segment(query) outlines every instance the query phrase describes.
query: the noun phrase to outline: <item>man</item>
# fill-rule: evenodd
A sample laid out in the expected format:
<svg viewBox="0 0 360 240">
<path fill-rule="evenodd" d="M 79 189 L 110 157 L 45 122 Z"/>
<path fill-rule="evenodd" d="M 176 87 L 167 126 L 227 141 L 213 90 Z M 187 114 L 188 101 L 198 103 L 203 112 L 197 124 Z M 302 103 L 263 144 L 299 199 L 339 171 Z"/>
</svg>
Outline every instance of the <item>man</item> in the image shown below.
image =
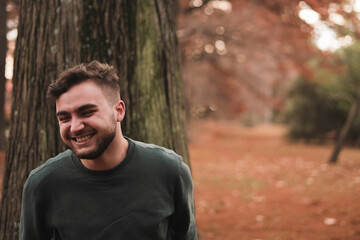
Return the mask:
<svg viewBox="0 0 360 240">
<path fill-rule="evenodd" d="M 88 64 L 81 64 L 64 71 L 56 81 L 49 86 L 48 95 L 56 100 L 56 115 L 59 123 L 61 138 L 69 149 L 55 157 L 50 159 L 44 164 L 31 172 L 24 186 L 20 231 L 20 239 L 39 240 L 55 238 L 68 240 L 113 239 L 135 240 L 152 239 L 196 239 L 196 230 L 194 217 L 192 183 L 189 169 L 183 162 L 180 156 L 169 150 L 155 145 L 142 143 L 123 136 L 120 124 L 125 115 L 125 104 L 120 98 L 120 90 L 115 69 L 108 65 L 94 61 Z"/>
</svg>

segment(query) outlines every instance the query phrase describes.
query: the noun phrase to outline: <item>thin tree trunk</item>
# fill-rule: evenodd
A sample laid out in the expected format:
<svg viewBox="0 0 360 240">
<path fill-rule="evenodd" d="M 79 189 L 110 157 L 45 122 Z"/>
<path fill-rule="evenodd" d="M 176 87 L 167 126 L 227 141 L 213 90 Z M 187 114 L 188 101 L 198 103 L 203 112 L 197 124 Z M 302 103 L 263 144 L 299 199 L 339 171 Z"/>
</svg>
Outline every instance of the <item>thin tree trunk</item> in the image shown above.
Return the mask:
<svg viewBox="0 0 360 240">
<path fill-rule="evenodd" d="M 334 147 L 332 154 L 329 159 L 328 162 L 332 164 L 333 164 L 337 163 L 338 159 L 338 157 L 343 146 L 345 140 L 354 121 L 359 111 L 360 107 L 360 86 L 357 91 L 357 97 L 354 102 L 353 102 L 345 123 L 341 130 L 337 141 Z"/>
<path fill-rule="evenodd" d="M 29 172 L 34 168 L 63 149 L 58 133 L 54 104 L 48 103 L 45 97 L 47 85 L 56 78 L 63 69 L 81 62 L 96 59 L 113 65 L 119 70 L 122 97 L 127 105 L 127 113 L 123 127 L 125 135 L 138 140 L 159 144 L 175 150 L 189 163 L 185 125 L 185 119 L 178 53 L 178 46 L 175 30 L 175 0 L 84 0 L 60 1 L 20 0 L 18 36 L 15 53 L 13 104 L 10 131 L 9 148 L 6 158 L 6 166 L 3 186 L 3 198 L 0 211 L 0 239 L 17 239 L 22 189 Z"/>
<path fill-rule="evenodd" d="M 7 32 L 7 25 L 6 27 L 7 16 L 6 7 L 7 1 L 3 0 L 1 1 L 0 2 L 0 150 L 5 150 L 6 146 L 5 129 L 5 114 L 4 110 L 5 102 L 5 85 L 6 81 L 5 74 L 5 63 L 7 48 L 7 40 L 6 36 Z"/>
</svg>

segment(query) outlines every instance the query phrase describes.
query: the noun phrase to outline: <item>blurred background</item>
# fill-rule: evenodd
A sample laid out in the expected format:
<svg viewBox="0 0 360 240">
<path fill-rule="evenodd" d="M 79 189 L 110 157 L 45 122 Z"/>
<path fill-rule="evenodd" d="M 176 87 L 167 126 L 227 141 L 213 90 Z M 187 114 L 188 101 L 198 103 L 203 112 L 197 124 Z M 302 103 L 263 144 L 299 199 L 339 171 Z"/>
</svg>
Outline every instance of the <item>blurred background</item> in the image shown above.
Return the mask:
<svg viewBox="0 0 360 240">
<path fill-rule="evenodd" d="M 360 0 L 313 0 L 301 1 L 279 0 L 178 0 L 177 30 L 181 59 L 181 69 L 185 95 L 190 156 L 195 186 L 195 196 L 200 239 L 360 239 L 360 150 Z M 13 61 L 18 21 L 18 1 L 8 0 L 1 3 L 6 14 L 0 14 L 3 37 L 0 49 L 6 56 L 0 86 L 0 120 L 3 124 L 0 136 L 2 151 L 8 131 L 11 103 Z"/>
<path fill-rule="evenodd" d="M 208 118 L 215 119 L 230 119 L 235 120 L 246 126 L 253 126 L 266 123 L 284 123 L 290 126 L 289 136 L 294 139 L 317 140 L 336 139 L 347 118 L 349 112 L 358 95 L 357 91 L 360 85 L 358 65 L 360 22 L 359 24 L 360 0 L 334 1 L 321 0 L 303 1 L 288 1 L 284 0 L 270 1 L 232 1 L 180 0 L 178 8 L 178 37 L 180 45 L 182 76 L 185 88 L 188 119 Z M 6 5 L 7 19 L 6 43 L 8 48 L 2 46 L 1 51 L 6 51 L 5 84 L 1 90 L 5 95 L 5 106 L 3 120 L 8 123 L 11 106 L 10 96 L 12 87 L 13 56 L 17 34 L 18 12 L 17 1 L 8 1 Z M 360 118 L 356 117 L 353 121 L 350 133 L 347 139 L 348 143 L 359 146 Z"/>
</svg>

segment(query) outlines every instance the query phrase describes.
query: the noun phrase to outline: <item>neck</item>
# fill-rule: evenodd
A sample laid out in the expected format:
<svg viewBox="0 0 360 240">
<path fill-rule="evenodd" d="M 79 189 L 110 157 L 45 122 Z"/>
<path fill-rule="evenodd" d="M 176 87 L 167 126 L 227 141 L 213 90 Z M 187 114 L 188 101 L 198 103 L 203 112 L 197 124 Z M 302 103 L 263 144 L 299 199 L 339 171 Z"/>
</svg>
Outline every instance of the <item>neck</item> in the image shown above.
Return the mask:
<svg viewBox="0 0 360 240">
<path fill-rule="evenodd" d="M 121 132 L 117 132 L 117 133 L 115 137 L 112 142 L 100 157 L 96 159 L 80 159 L 80 160 L 85 167 L 91 170 L 108 170 L 118 165 L 125 159 L 129 144 L 128 142 L 123 136 Z"/>
</svg>

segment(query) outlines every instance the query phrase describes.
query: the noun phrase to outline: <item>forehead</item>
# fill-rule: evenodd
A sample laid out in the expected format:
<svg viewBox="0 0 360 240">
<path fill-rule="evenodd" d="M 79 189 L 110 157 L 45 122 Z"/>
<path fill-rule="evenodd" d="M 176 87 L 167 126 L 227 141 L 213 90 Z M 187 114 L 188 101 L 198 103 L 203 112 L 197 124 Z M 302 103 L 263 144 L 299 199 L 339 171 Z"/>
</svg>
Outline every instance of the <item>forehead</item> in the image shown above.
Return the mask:
<svg viewBox="0 0 360 240">
<path fill-rule="evenodd" d="M 56 110 L 58 111 L 62 110 L 63 111 L 71 111 L 86 104 L 91 104 L 95 105 L 100 106 L 107 103 L 107 98 L 102 88 L 95 83 L 91 81 L 86 81 L 73 86 L 69 90 L 61 95 L 56 101 Z"/>
</svg>

